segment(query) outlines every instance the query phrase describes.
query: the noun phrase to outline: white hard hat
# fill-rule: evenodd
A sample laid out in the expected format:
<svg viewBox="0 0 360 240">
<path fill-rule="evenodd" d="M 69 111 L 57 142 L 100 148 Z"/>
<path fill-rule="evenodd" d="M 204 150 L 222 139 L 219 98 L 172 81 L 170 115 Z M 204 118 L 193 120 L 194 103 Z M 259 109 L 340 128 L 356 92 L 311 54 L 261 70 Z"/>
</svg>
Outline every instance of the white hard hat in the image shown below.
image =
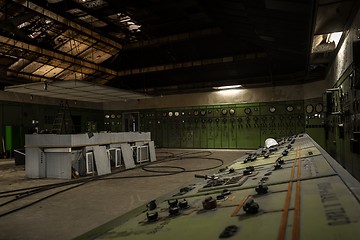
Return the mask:
<svg viewBox="0 0 360 240">
<path fill-rule="evenodd" d="M 272 138 L 269 138 L 265 140 L 265 147 L 268 148 L 269 148 L 273 146 L 278 145 L 278 144 L 276 140 Z"/>
</svg>

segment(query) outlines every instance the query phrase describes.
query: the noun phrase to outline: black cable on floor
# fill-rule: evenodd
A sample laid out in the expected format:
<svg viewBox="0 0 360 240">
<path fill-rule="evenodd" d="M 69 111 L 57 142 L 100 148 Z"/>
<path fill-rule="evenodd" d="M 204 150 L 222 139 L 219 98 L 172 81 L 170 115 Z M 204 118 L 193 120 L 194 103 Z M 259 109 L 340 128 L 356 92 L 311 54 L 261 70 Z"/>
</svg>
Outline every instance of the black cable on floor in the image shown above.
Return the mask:
<svg viewBox="0 0 360 240">
<path fill-rule="evenodd" d="M 35 204 L 45 200 L 49 198 L 59 194 L 70 190 L 81 186 L 87 183 L 88 182 L 84 182 L 77 185 L 73 186 L 72 186 L 66 189 L 64 189 L 49 195 L 45 197 L 39 199 L 27 204 L 12 210 L 2 213 L 0 213 L 0 218 L 2 217 L 10 214 L 21 210 L 31 206 Z"/>
<path fill-rule="evenodd" d="M 21 194 L 21 193 L 11 195 L 1 196 L 2 194 L 13 193 L 41 188 L 46 187 L 55 187 L 80 183 L 87 180 L 87 179 L 91 179 L 109 175 L 111 175 L 126 171 L 133 170 L 131 169 L 125 169 L 125 170 L 113 172 L 112 173 L 100 176 L 90 177 L 84 177 L 80 179 L 73 180 L 61 182 L 59 183 L 47 184 L 39 186 L 33 187 L 24 188 L 13 190 L 4 191 L 0 192 L 0 198 L 5 197 Z M 167 153 L 171 153 L 169 157 L 167 157 L 163 160 L 159 160 L 155 162 L 153 162 L 145 163 L 138 167 L 154 163 L 158 163 L 171 160 L 171 161 L 178 160 L 183 158 L 183 156 L 199 154 L 199 153 L 204 154 L 204 153 L 206 154 L 202 156 L 208 156 L 212 154 L 210 151 L 200 151 L 196 152 L 182 152 L 176 155 L 176 154 L 169 152 L 165 152 Z"/>
<path fill-rule="evenodd" d="M 184 173 L 185 172 L 190 172 L 205 171 L 215 169 L 219 167 L 223 166 L 224 163 L 222 159 L 216 158 L 210 158 L 206 157 L 208 158 L 197 158 L 195 159 L 207 160 L 211 160 L 220 162 L 219 164 L 211 167 L 202 168 L 194 169 L 189 169 L 191 170 L 185 169 Z M 142 170 L 150 172 L 156 172 L 154 173 L 160 172 L 164 173 L 164 171 L 160 171 L 154 170 L 153 169 L 165 167 L 167 167 L 169 168 L 173 166 L 154 166 L 160 163 L 154 162 L 153 164 L 142 166 Z M 167 162 L 178 160 L 180 159 L 171 159 L 173 160 L 168 160 Z"/>
<path fill-rule="evenodd" d="M 149 172 L 159 173 L 161 174 L 141 175 L 112 177 L 109 176 L 123 172 L 124 171 L 115 172 L 105 175 L 80 179 L 58 183 L 45 185 L 40 186 L 7 191 L 0 192 L 0 194 L 8 194 L 0 197 L 16 196 L 16 198 L 8 201 L 0 205 L 0 207 L 14 202 L 31 195 L 45 191 L 69 185 L 78 184 L 78 185 L 70 187 L 67 189 L 61 190 L 57 192 L 20 207 L 1 214 L 0 213 L 0 217 L 5 216 L 9 214 L 20 210 L 33 205 L 44 200 L 61 193 L 83 185 L 89 182 L 101 180 L 125 179 L 134 178 L 141 178 L 154 177 L 167 176 L 181 173 L 186 172 L 192 172 L 210 170 L 223 166 L 223 160 L 218 158 L 208 158 L 212 153 L 209 151 L 200 151 L 198 152 L 184 152 L 177 155 L 174 154 L 160 161 L 152 162 L 145 164 L 141 166 L 142 170 Z M 183 159 L 192 159 L 213 160 L 221 162 L 217 165 L 212 167 L 198 169 L 194 169 L 188 170 L 182 167 L 174 166 L 152 166 L 165 162 L 175 161 L 178 160 L 182 160 Z M 177 171 L 170 170 L 165 171 L 151 170 L 157 168 L 179 169 Z"/>
</svg>

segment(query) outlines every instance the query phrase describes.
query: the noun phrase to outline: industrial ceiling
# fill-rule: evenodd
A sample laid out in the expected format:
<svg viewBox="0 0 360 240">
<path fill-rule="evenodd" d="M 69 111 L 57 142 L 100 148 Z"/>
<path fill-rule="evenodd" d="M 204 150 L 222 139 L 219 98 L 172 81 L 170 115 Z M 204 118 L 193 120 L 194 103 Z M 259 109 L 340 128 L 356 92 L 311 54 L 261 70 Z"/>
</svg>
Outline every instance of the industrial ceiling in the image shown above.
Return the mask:
<svg viewBox="0 0 360 240">
<path fill-rule="evenodd" d="M 40 83 L 49 85 L 64 81 L 78 82 L 122 89 L 136 94 L 150 96 L 206 91 L 218 86 L 240 84 L 246 87 L 271 86 L 298 84 L 324 79 L 326 71 L 336 52 L 336 45 L 331 37 L 336 32 L 341 42 L 341 32 L 348 30 L 351 22 L 359 8 L 359 1 L 353 0 L 215 0 L 69 0 L 36 0 L 31 1 L 17 0 L 0 0 L 0 80 L 3 88 L 20 89 L 16 85 Z"/>
</svg>

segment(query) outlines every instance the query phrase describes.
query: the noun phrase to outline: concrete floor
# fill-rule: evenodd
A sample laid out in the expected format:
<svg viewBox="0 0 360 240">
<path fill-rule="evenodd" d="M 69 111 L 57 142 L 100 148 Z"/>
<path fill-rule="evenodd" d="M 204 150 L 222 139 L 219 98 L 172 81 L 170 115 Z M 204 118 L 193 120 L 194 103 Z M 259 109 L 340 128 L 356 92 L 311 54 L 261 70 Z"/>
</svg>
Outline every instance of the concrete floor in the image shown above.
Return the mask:
<svg viewBox="0 0 360 240">
<path fill-rule="evenodd" d="M 191 182 L 198 181 L 194 178 L 194 174 L 207 174 L 217 172 L 220 167 L 212 170 L 203 171 L 187 172 L 166 176 L 113 179 L 89 182 L 75 188 L 56 194 L 61 190 L 66 190 L 69 186 L 53 189 L 26 197 L 3 206 L 1 204 L 16 197 L 1 197 L 5 195 L 0 193 L 0 239 L 25 239 L 30 240 L 41 239 L 64 240 L 74 238 L 114 219 L 137 207 L 145 204 L 170 192 L 175 191 Z M 59 183 L 65 181 L 58 179 L 27 179 L 25 175 L 24 166 L 14 166 L 14 160 L 2 160 L 0 162 L 0 192 L 54 183 Z M 216 166 L 220 163 L 215 160 L 201 158 L 196 156 L 205 155 L 205 153 L 200 154 L 198 150 L 157 149 L 157 156 L 159 160 L 174 154 L 178 156 L 184 154 L 182 159 L 169 162 L 163 162 L 158 165 L 162 165 L 183 167 L 188 170 L 194 170 Z M 223 160 L 225 166 L 244 155 L 245 151 L 235 150 L 212 150 L 210 158 L 218 158 Z M 143 171 L 140 167 L 129 171 L 124 171 L 111 175 L 111 177 L 140 176 L 157 174 Z M 4 216 L 2 214 L 45 197 L 51 194 L 55 195 L 35 204 Z M 178 170 L 174 168 L 166 168 L 171 171 Z M 166 170 L 158 168 L 157 170 Z"/>
</svg>

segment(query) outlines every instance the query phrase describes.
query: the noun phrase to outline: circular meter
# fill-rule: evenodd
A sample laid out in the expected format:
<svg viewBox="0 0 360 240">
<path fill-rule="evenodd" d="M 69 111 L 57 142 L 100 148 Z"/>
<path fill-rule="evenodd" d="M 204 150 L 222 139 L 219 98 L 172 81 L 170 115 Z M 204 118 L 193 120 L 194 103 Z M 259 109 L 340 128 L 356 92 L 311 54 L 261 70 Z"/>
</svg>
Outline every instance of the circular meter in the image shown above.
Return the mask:
<svg viewBox="0 0 360 240">
<path fill-rule="evenodd" d="M 308 104 L 306 107 L 306 113 L 311 114 L 313 112 L 314 108 L 312 104 Z"/>
<path fill-rule="evenodd" d="M 323 110 L 323 105 L 320 103 L 318 103 L 315 107 L 315 109 L 317 113 L 321 113 Z"/>
</svg>

